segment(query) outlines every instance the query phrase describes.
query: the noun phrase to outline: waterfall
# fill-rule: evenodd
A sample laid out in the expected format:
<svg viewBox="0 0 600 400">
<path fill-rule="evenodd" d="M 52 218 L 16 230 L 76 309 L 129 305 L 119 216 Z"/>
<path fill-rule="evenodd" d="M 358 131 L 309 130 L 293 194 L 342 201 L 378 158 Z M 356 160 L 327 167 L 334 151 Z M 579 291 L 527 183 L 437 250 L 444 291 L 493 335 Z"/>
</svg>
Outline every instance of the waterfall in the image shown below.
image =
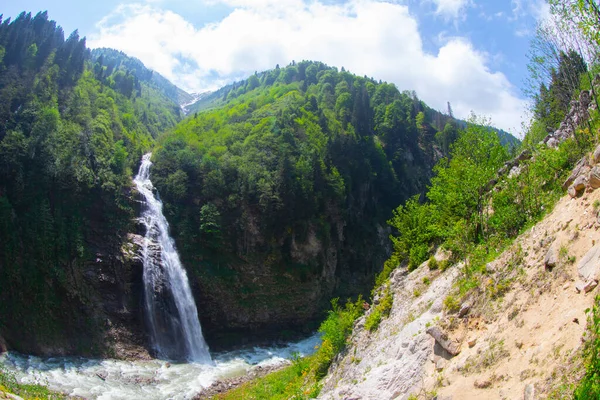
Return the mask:
<svg viewBox="0 0 600 400">
<path fill-rule="evenodd" d="M 159 357 L 170 359 L 185 359 L 192 362 L 211 363 L 211 357 L 206 343 L 203 337 L 194 299 L 192 295 L 186 272 L 182 265 L 173 240 L 169 235 L 169 225 L 162 211 L 162 203 L 154 191 L 150 178 L 151 152 L 143 156 L 140 168 L 134 182 L 139 192 L 144 198 L 141 220 L 146 228 L 143 250 L 143 260 L 144 300 L 152 347 Z"/>
</svg>

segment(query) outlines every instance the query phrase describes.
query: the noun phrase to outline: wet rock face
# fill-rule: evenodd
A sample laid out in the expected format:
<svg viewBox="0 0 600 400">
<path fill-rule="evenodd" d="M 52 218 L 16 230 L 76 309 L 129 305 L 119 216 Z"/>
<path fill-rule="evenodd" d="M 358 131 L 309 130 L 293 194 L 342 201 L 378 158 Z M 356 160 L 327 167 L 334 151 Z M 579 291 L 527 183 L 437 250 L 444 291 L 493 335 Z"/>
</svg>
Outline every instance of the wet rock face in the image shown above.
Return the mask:
<svg viewBox="0 0 600 400">
<path fill-rule="evenodd" d="M 345 226 L 332 226 L 332 238 L 329 242 L 310 230 L 304 237 L 295 236 L 288 241 L 282 237 L 278 252 L 289 248 L 288 258 L 273 252 L 262 255 L 259 248 L 250 251 L 250 256 L 238 255 L 227 260 L 217 267 L 202 259 L 192 259 L 182 250 L 182 260 L 188 272 L 204 334 L 212 350 L 225 347 L 272 339 L 282 339 L 282 333 L 306 334 L 314 331 L 323 319 L 332 297 L 340 297 L 342 303 L 362 290 L 367 293 L 372 284 L 373 271 L 364 270 L 365 263 L 359 262 L 366 254 L 357 255 L 353 249 L 343 248 Z M 380 265 L 386 259 L 385 244 L 371 250 L 371 261 Z M 389 234 L 385 229 L 381 229 L 380 236 L 385 239 Z"/>
<path fill-rule="evenodd" d="M 143 238 L 136 234 L 127 234 L 124 238 L 114 237 L 112 243 L 99 243 L 95 248 L 95 258 L 86 263 L 84 275 L 86 283 L 93 289 L 92 293 L 96 301 L 96 307 L 92 312 L 95 318 L 99 318 L 104 321 L 104 339 L 107 347 L 101 351 L 118 358 L 147 358 L 147 340 L 142 315 L 142 282 L 143 266 L 141 254 L 141 245 Z"/>
</svg>

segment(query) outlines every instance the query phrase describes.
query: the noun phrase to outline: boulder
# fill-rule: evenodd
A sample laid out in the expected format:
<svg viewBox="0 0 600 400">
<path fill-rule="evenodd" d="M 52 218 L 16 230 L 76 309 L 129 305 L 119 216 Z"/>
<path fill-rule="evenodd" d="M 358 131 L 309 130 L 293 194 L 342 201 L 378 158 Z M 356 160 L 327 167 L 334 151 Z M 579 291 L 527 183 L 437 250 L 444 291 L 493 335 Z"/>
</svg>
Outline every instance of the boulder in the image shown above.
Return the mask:
<svg viewBox="0 0 600 400">
<path fill-rule="evenodd" d="M 468 314 L 472 307 L 470 303 L 467 302 L 462 304 L 458 314 L 459 317 L 462 318 L 466 316 Z"/>
<path fill-rule="evenodd" d="M 559 250 L 558 246 L 555 241 L 550 247 L 547 252 L 545 257 L 544 262 L 545 269 L 550 270 L 551 270 L 558 265 L 559 261 Z"/>
<path fill-rule="evenodd" d="M 567 190 L 568 193 L 571 198 L 573 198 L 577 197 L 577 192 L 573 186 L 571 184 Z"/>
<path fill-rule="evenodd" d="M 574 180 L 573 184 L 569 186 L 568 190 L 568 194 L 573 198 L 577 197 L 586 187 L 588 183 L 588 178 L 584 175 L 580 175 Z"/>
<path fill-rule="evenodd" d="M 562 185 L 563 189 L 567 189 L 570 186 L 575 182 L 576 178 L 589 172 L 589 168 L 588 161 L 587 157 L 584 156 L 578 161 L 573 170 L 571 174 L 567 179 Z"/>
<path fill-rule="evenodd" d="M 572 184 L 577 192 L 579 192 L 585 189 L 587 182 L 588 184 L 588 179 L 586 175 L 579 175 Z"/>
<path fill-rule="evenodd" d="M 600 161 L 600 145 L 598 145 L 595 150 L 593 154 L 593 159 L 594 163 L 599 163 Z"/>
<path fill-rule="evenodd" d="M 598 286 L 598 280 L 594 279 L 591 279 L 587 281 L 583 288 L 583 291 L 586 293 L 590 292 Z"/>
<path fill-rule="evenodd" d="M 522 171 L 522 167 L 520 166 L 514 166 L 510 171 L 508 177 L 511 178 L 515 177 L 520 175 Z"/>
<path fill-rule="evenodd" d="M 530 159 L 532 156 L 532 154 L 530 150 L 524 150 L 517 156 L 517 160 L 520 161 L 524 161 Z"/>
<path fill-rule="evenodd" d="M 593 189 L 595 189 L 600 188 L 600 166 L 595 166 L 590 172 L 588 180 L 588 186 Z"/>
<path fill-rule="evenodd" d="M 600 274 L 599 275 L 600 265 L 600 243 L 588 251 L 588 253 L 583 257 L 579 263 L 577 268 L 579 276 L 585 283 L 592 279 L 598 279 Z"/>
<path fill-rule="evenodd" d="M 457 356 L 460 352 L 460 345 L 450 340 L 447 334 L 438 327 L 434 326 L 427 329 L 426 333 L 433 337 L 438 344 L 452 356 Z"/>
</svg>

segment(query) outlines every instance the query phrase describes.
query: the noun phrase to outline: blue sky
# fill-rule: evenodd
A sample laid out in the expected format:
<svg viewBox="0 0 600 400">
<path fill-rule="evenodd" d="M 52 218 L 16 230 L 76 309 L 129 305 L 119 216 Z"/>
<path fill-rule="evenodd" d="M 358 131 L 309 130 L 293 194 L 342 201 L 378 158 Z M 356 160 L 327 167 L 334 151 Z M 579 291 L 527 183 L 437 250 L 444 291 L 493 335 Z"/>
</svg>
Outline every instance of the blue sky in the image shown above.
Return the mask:
<svg viewBox="0 0 600 400">
<path fill-rule="evenodd" d="M 0 7 L 4 17 L 13 17 L 23 10 L 31 11 L 48 10 L 50 17 L 62 25 L 67 34 L 76 29 L 88 38 L 89 47 L 114 47 L 139 58 L 146 64 L 188 91 L 210 90 L 258 71 L 304 59 L 314 59 L 364 75 L 395 83 L 400 90 L 413 90 L 432 107 L 443 110 L 449 100 L 456 115 L 465 118 L 471 112 L 492 118 L 492 124 L 519 134 L 527 103 L 522 92 L 527 75 L 527 51 L 536 25 L 548 12 L 543 0 L 480 1 L 476 0 L 350 0 L 344 1 L 322 0 L 105 0 L 100 2 L 21 0 Z"/>
</svg>

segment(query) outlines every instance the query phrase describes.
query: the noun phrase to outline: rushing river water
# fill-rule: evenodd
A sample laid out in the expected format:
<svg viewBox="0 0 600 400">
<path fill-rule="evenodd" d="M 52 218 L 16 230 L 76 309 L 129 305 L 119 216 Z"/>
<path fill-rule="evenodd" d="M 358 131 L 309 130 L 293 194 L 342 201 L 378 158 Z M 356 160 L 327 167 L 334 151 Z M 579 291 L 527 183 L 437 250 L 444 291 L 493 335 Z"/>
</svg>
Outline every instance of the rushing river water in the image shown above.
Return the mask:
<svg viewBox="0 0 600 400">
<path fill-rule="evenodd" d="M 161 360 L 143 361 L 129 361 L 90 359 L 70 357 L 43 358 L 32 356 L 26 356 L 10 352 L 0 356 L 0 362 L 22 383 L 37 383 L 73 396 L 78 396 L 88 399 L 128 399 L 158 400 L 169 399 L 189 399 L 206 387 L 220 379 L 247 374 L 252 368 L 285 364 L 296 353 L 303 355 L 312 354 L 320 341 L 319 336 L 313 336 L 302 341 L 279 347 L 258 347 L 242 350 L 213 354 L 214 363 L 210 365 L 197 363 L 169 363 Z"/>
</svg>

